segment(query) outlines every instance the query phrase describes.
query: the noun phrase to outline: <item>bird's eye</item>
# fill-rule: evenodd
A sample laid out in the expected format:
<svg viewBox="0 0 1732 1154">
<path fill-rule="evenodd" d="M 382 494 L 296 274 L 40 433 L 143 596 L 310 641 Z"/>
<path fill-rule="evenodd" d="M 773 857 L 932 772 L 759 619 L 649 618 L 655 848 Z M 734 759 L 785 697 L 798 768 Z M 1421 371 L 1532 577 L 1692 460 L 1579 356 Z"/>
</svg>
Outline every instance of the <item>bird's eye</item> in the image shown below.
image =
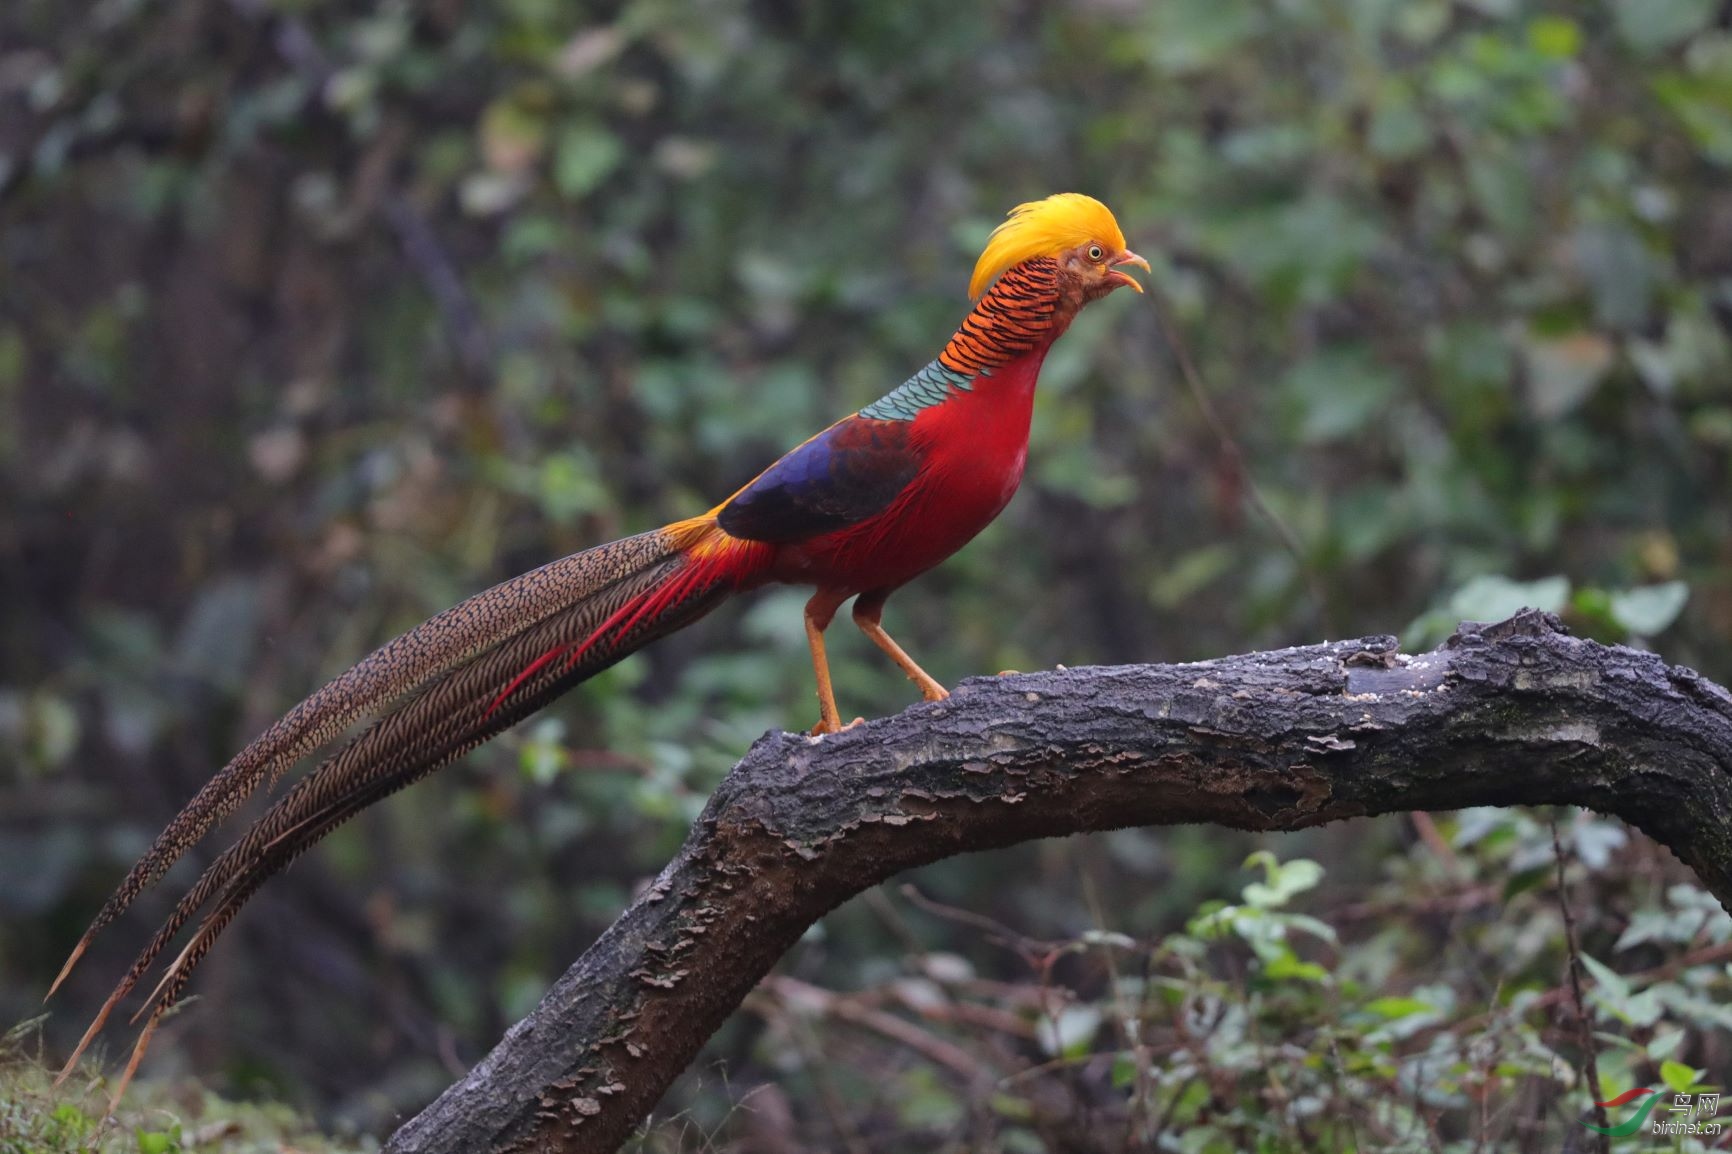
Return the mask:
<svg viewBox="0 0 1732 1154">
<path fill-rule="evenodd" d="M 1087 256 L 1090 261 L 1097 262 L 1101 261 L 1104 256 L 1104 252 L 1101 246 L 1097 245 L 1090 245 L 1087 250 Z"/>
</svg>

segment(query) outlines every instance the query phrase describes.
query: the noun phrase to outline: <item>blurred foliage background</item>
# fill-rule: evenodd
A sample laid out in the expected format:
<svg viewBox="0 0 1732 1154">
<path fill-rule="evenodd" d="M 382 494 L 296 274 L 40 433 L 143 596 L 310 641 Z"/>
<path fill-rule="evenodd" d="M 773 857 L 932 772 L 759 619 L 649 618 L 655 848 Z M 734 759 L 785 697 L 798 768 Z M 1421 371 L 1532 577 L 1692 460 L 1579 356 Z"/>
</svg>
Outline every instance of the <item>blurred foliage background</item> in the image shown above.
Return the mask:
<svg viewBox="0 0 1732 1154">
<path fill-rule="evenodd" d="M 1725 684 L 1732 675 L 1732 6 L 1717 0 L 1077 0 L 967 5 L 404 0 L 15 0 L 0 9 L 0 1023 L 27 1018 L 99 900 L 180 803 L 262 725 L 377 643 L 477 589 L 557 555 L 701 510 L 802 437 L 903 381 L 952 331 L 977 247 L 1010 204 L 1065 189 L 1110 202 L 1198 365 L 1204 393 L 1188 388 L 1147 299 L 1123 294 L 1086 314 L 1048 361 L 1024 490 L 999 524 L 892 604 L 890 625 L 940 678 L 1066 663 L 1178 660 L 1378 631 L 1433 645 L 1459 620 L 1540 603 L 1595 638 L 1649 644 Z M 843 908 L 815 930 L 669 1098 L 642 1143 L 658 1149 L 1182 1149 L 1517 1147 L 1578 1130 L 1582 1030 L 1558 992 L 1566 964 L 1548 815 L 1472 814 L 1425 823 L 1391 819 L 1268 839 L 1209 829 L 1130 831 L 945 862 Z M 761 731 L 812 720 L 797 591 L 768 592 L 634 658 L 517 732 L 349 826 L 254 900 L 156 1046 L 148 1072 L 298 1104 L 334 1130 L 382 1134 L 476 1059 L 666 860 L 712 785 Z M 1665 853 L 1595 818 L 1558 816 L 1608 1082 L 1731 1076 L 1724 918 Z M 47 1020 L 44 1046 L 62 1053 L 148 930 L 132 916 L 101 940 Z M 843 710 L 882 715 L 910 701 L 908 686 L 847 628 L 833 645 Z"/>
</svg>

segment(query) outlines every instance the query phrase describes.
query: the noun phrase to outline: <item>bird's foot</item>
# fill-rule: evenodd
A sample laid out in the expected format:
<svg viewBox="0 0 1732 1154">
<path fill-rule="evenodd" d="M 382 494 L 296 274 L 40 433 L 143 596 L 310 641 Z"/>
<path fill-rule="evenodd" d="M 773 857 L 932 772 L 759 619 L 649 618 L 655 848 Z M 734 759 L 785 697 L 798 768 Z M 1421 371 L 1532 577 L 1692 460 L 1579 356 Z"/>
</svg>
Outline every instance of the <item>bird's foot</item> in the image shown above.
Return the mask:
<svg viewBox="0 0 1732 1154">
<path fill-rule="evenodd" d="M 943 686 L 933 683 L 921 686 L 923 696 L 926 701 L 933 702 L 947 699 L 951 695 Z"/>
<path fill-rule="evenodd" d="M 809 736 L 818 737 L 850 730 L 865 723 L 865 718 L 857 717 L 846 725 L 827 726 L 822 719 L 807 732 Z"/>
</svg>

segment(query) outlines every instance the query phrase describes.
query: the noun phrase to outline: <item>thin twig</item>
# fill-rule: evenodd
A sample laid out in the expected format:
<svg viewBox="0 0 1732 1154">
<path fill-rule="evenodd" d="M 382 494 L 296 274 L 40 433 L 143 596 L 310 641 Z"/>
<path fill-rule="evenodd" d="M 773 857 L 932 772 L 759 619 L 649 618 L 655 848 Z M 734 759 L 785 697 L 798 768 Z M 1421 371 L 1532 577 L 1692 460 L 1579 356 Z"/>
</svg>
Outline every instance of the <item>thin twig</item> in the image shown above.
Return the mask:
<svg viewBox="0 0 1732 1154">
<path fill-rule="evenodd" d="M 444 327 L 462 368 L 474 384 L 488 384 L 493 360 L 492 343 L 477 308 L 453 260 L 428 221 L 402 191 L 392 191 L 382 201 L 383 216 L 397 238 L 407 261 L 415 270 L 445 321 Z"/>
<path fill-rule="evenodd" d="M 868 1154 L 868 1149 L 830 1072 L 830 1065 L 824 1061 L 808 1023 L 799 1015 L 791 1012 L 784 1015 L 788 1033 L 816 1089 L 819 1102 L 840 1144 L 850 1154 Z"/>
<path fill-rule="evenodd" d="M 1217 438 L 1221 450 L 1227 458 L 1237 477 L 1243 480 L 1248 501 L 1271 527 L 1291 554 L 1307 589 L 1317 620 L 1324 620 L 1327 603 L 1320 580 L 1306 557 L 1303 544 L 1295 532 L 1273 508 L 1246 464 L 1244 453 L 1210 398 L 1182 336 L 1170 319 L 1166 304 L 1158 288 L 1151 286 L 1147 294 L 1164 339 L 1172 352 L 1186 386 L 1206 423 Z"/>
<path fill-rule="evenodd" d="M 883 886 L 868 890 L 862 897 L 867 908 L 874 913 L 887 929 L 902 942 L 904 949 L 919 960 L 923 968 L 928 961 L 929 953 L 924 943 L 908 924 L 894 904 Z"/>
<path fill-rule="evenodd" d="M 442 326 L 461 368 L 472 384 L 486 384 L 490 378 L 493 361 L 492 343 L 479 311 L 455 263 L 435 231 L 405 192 L 386 179 L 387 188 L 379 199 L 380 214 L 397 241 L 406 261 L 418 276 L 444 321 Z M 230 7 L 245 20 L 272 28 L 272 44 L 279 58 L 305 82 L 309 94 L 323 92 L 337 68 L 308 27 L 294 16 L 277 10 L 258 0 L 230 0 Z"/>
<path fill-rule="evenodd" d="M 773 975 L 761 984 L 760 989 L 776 997 L 785 1007 L 809 1008 L 834 1019 L 868 1030 L 897 1043 L 958 1074 L 971 1083 L 986 1083 L 994 1077 L 975 1056 L 956 1044 L 937 1036 L 898 1016 L 862 1003 L 855 999 L 784 975 Z"/>
<path fill-rule="evenodd" d="M 1421 809 L 1409 812 L 1410 819 L 1418 836 L 1437 859 L 1451 880 L 1460 880 L 1465 874 L 1460 860 L 1448 842 L 1442 835 L 1431 815 Z"/>
<path fill-rule="evenodd" d="M 1550 821 L 1558 885 L 1558 902 L 1564 925 L 1568 954 L 1570 987 L 1583 1055 L 1585 1076 L 1594 1106 L 1596 1123 L 1599 1130 L 1597 1145 L 1601 1154 L 1610 1154 L 1609 1123 L 1605 1107 L 1598 1098 L 1601 1084 L 1597 1064 L 1597 1046 L 1586 1011 L 1581 978 L 1582 969 L 1574 921 L 1567 897 L 1565 878 L 1565 860 L 1556 819 Z"/>
<path fill-rule="evenodd" d="M 1386 900 L 1373 899 L 1351 903 L 1330 911 L 1330 919 L 1337 924 L 1384 919 L 1394 914 L 1411 917 L 1435 914 L 1455 914 L 1503 904 L 1501 886 L 1485 885 L 1425 898 L 1394 898 Z"/>
<path fill-rule="evenodd" d="M 1732 961 L 1732 942 L 1704 946 L 1681 955 L 1662 965 L 1624 976 L 1633 987 L 1674 978 L 1684 970 L 1700 965 Z M 1502 1015 L 1502 1011 L 1489 1011 L 1451 1022 L 1441 1022 L 1415 1032 L 1411 1037 L 1422 1040 L 1434 1033 L 1445 1031 L 1458 1034 L 1471 1032 L 1486 1026 Z M 1572 992 L 1569 985 L 1561 985 L 1537 996 L 1523 1004 L 1520 1014 L 1527 1015 L 1554 1007 L 1571 999 Z M 1495 1003 L 1496 997 L 1487 999 Z"/>
<path fill-rule="evenodd" d="M 1135 1071 L 1135 1083 L 1125 1120 L 1124 1149 L 1134 1149 L 1137 1143 L 1137 1126 L 1140 1119 L 1146 1126 L 1153 1090 L 1151 1053 L 1145 1038 L 1144 1024 L 1140 1016 L 1129 1009 L 1125 990 L 1114 950 L 1101 951 L 1108 973 L 1119 1032 L 1132 1052 Z M 1077 857 L 1076 864 L 1085 902 L 1097 929 L 1106 934 L 1109 929 L 1092 871 L 1086 857 Z"/>
<path fill-rule="evenodd" d="M 901 886 L 901 892 L 913 904 L 924 911 L 948 921 L 972 927 L 985 933 L 990 941 L 1010 949 L 1034 963 L 1035 959 L 1069 945 L 1069 942 L 1054 942 L 1029 937 L 987 916 L 947 905 L 922 895 L 911 883 Z"/>
</svg>

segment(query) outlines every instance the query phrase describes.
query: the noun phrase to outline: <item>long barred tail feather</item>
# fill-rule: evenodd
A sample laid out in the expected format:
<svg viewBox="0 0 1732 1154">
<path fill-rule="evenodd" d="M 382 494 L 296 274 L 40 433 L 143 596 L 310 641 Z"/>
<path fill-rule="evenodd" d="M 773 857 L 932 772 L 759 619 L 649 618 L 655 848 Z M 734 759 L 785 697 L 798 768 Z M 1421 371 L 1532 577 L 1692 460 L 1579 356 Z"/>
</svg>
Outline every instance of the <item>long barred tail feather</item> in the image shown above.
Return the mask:
<svg viewBox="0 0 1732 1154">
<path fill-rule="evenodd" d="M 114 1100 L 124 1088 L 163 1013 L 177 1000 L 198 963 L 257 888 L 331 831 L 368 806 L 454 760 L 637 649 L 696 620 L 750 580 L 751 547 L 722 538 L 731 549 L 689 549 L 691 543 L 713 544 L 720 531 L 702 522 L 679 525 L 573 555 L 466 601 L 384 647 L 319 692 L 279 723 L 241 754 L 174 820 L 102 911 L 68 964 L 68 970 L 91 937 L 243 797 L 293 763 L 286 750 L 325 743 L 367 708 L 356 701 L 396 705 L 292 787 L 198 878 L 117 985 L 60 1074 L 65 1078 L 119 1003 L 132 992 L 179 933 L 205 906 L 210 906 L 190 942 L 169 966 L 139 1015 L 149 1017 Z M 495 635 L 487 645 L 483 622 L 490 622 Z M 355 670 L 380 665 L 363 678 Z"/>
<path fill-rule="evenodd" d="M 656 530 L 562 558 L 471 597 L 386 644 L 293 708 L 241 751 L 205 785 L 160 834 L 105 903 L 50 986 L 51 998 L 95 937 L 209 831 L 259 788 L 273 784 L 293 763 L 334 739 L 363 715 L 387 704 L 622 576 L 666 560 L 675 553 L 667 530 Z"/>
</svg>

